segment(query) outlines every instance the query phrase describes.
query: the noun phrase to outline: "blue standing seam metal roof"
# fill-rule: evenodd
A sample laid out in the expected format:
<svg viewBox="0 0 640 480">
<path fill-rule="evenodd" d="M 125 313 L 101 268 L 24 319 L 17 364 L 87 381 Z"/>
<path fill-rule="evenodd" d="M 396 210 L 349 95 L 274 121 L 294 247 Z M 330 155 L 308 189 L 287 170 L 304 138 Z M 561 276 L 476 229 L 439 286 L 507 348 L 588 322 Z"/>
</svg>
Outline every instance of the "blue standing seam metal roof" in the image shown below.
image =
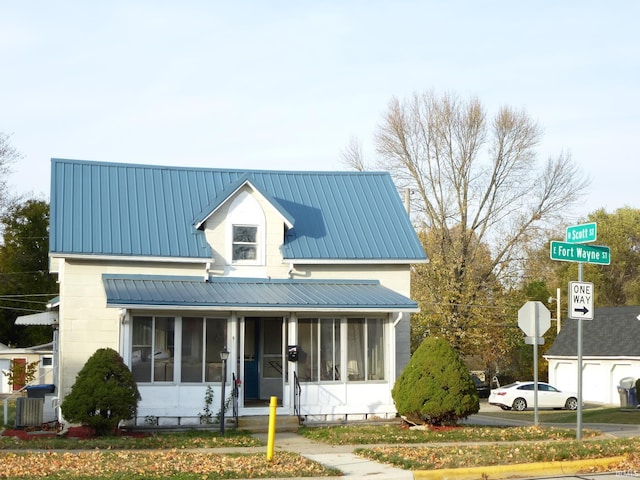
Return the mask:
<svg viewBox="0 0 640 480">
<path fill-rule="evenodd" d="M 52 159 L 51 198 L 50 253 L 59 254 L 137 256 L 209 259 L 213 255 L 202 230 L 197 229 L 194 223 L 206 217 L 229 189 L 246 178 L 270 201 L 293 226 L 283 234 L 282 254 L 285 261 L 328 260 L 416 262 L 426 260 L 426 256 L 391 178 L 387 172 L 307 172 L 190 168 Z"/>
<path fill-rule="evenodd" d="M 103 274 L 102 278 L 106 294 L 108 307 L 135 308 L 184 307 L 223 310 L 238 310 L 343 311 L 419 312 L 416 302 L 371 280 L 315 280 L 212 277 L 206 282 L 200 277 Z"/>
</svg>

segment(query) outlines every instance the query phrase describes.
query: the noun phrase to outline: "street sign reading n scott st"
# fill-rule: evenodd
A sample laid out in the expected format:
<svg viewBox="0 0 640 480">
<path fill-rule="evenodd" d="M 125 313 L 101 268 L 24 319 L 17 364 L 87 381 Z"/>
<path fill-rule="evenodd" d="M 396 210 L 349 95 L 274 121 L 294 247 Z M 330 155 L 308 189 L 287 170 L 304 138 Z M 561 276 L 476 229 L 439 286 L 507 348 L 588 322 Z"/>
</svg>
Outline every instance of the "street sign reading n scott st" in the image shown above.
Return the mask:
<svg viewBox="0 0 640 480">
<path fill-rule="evenodd" d="M 553 260 L 588 263 L 606 265 L 610 265 L 610 248 L 605 246 L 600 246 L 579 244 L 555 241 L 550 241 L 550 258 Z"/>
<path fill-rule="evenodd" d="M 594 222 L 589 223 L 566 227 L 566 233 L 565 240 L 569 243 L 588 243 L 596 241 L 597 235 L 597 224 Z"/>
</svg>

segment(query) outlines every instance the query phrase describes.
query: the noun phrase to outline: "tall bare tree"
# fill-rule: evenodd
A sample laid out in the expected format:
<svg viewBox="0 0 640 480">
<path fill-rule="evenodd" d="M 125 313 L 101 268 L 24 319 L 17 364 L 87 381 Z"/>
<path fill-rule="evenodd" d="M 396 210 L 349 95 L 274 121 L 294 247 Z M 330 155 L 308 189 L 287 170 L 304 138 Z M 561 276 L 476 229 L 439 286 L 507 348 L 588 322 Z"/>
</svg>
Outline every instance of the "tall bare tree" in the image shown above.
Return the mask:
<svg viewBox="0 0 640 480">
<path fill-rule="evenodd" d="M 354 136 L 352 136 L 349 143 L 341 153 L 341 163 L 347 167 L 357 171 L 365 171 L 367 168 L 362 149 L 362 144 L 358 138 Z"/>
<path fill-rule="evenodd" d="M 414 323 L 414 345 L 428 335 L 442 335 L 466 354 L 486 353 L 493 342 L 488 327 L 512 319 L 519 305 L 512 305 L 510 314 L 506 311 L 508 299 L 500 292 L 517 286 L 527 245 L 544 240 L 546 230 L 559 222 L 589 183 L 568 155 L 560 154 L 539 165 L 535 154 L 542 136 L 542 129 L 524 112 L 503 105 L 491 119 L 477 97 L 464 100 L 452 94 L 438 94 L 428 90 L 403 100 L 392 98 L 376 136 L 376 144 L 379 155 L 378 166 L 391 172 L 399 188 L 411 188 L 412 213 L 419 229 L 429 233 L 424 244 L 432 263 L 421 269 L 426 278 L 440 278 L 424 286 L 420 314 Z"/>
<path fill-rule="evenodd" d="M 10 135 L 0 132 L 0 214 L 7 207 L 10 200 L 10 196 L 8 186 L 8 178 L 11 171 L 11 167 L 14 162 L 21 158 L 20 153 L 10 144 Z"/>
</svg>

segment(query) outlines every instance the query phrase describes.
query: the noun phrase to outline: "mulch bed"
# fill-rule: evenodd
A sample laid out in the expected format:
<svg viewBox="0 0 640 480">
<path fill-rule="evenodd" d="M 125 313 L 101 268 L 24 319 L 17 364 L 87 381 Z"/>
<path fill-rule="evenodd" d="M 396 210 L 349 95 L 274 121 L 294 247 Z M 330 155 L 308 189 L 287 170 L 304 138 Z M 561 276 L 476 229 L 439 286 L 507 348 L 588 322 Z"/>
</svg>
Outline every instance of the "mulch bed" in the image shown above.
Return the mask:
<svg viewBox="0 0 640 480">
<path fill-rule="evenodd" d="M 31 427 L 24 429 L 6 429 L 2 432 L 2 436 L 14 437 L 23 440 L 29 440 L 37 438 L 52 438 L 57 436 L 60 432 L 60 425 L 53 426 L 46 425 L 39 428 L 35 427 Z M 96 437 L 95 429 L 87 426 L 75 426 L 67 429 L 63 437 L 83 440 Z M 118 429 L 113 434 L 117 436 L 124 436 L 138 438 L 150 435 L 144 432 L 133 432 L 122 429 Z"/>
</svg>

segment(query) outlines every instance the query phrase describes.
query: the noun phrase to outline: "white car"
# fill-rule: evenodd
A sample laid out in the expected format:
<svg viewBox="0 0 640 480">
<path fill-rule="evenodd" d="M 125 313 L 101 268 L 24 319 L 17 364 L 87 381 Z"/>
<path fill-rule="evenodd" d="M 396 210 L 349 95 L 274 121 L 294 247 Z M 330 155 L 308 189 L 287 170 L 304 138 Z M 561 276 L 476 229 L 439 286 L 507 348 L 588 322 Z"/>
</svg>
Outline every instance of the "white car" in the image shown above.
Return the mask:
<svg viewBox="0 0 640 480">
<path fill-rule="evenodd" d="M 488 400 L 489 404 L 498 406 L 505 410 L 513 409 L 518 411 L 522 411 L 528 408 L 534 408 L 534 381 L 527 382 L 517 382 L 492 390 Z M 561 391 L 547 383 L 542 382 L 538 382 L 538 408 L 554 408 L 561 409 L 576 410 L 578 405 L 577 394 L 573 392 L 569 392 Z"/>
</svg>

